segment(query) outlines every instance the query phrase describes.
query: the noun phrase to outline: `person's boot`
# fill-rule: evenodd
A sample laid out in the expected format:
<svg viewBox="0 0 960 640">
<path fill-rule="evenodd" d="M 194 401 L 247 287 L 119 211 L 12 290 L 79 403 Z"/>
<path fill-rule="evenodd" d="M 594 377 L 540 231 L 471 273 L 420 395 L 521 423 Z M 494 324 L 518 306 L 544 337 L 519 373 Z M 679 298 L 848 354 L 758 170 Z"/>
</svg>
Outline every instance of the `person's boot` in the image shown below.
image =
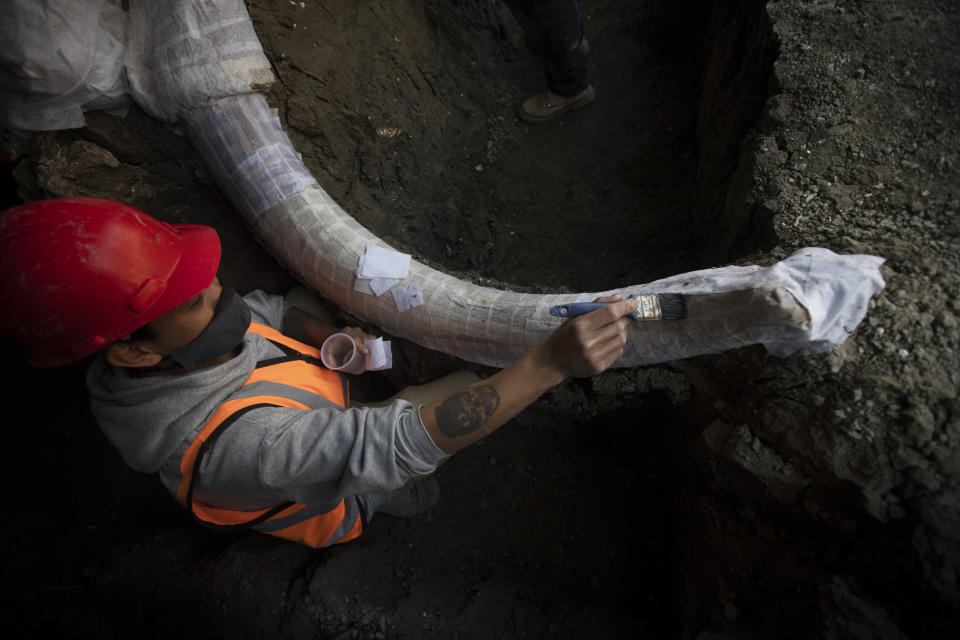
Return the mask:
<svg viewBox="0 0 960 640">
<path fill-rule="evenodd" d="M 557 118 L 567 112 L 585 107 L 592 103 L 596 97 L 592 85 L 588 85 L 584 90 L 572 96 L 561 96 L 547 89 L 523 102 L 518 109 L 518 117 L 527 123 L 536 124 L 548 122 Z"/>
<path fill-rule="evenodd" d="M 388 501 L 375 510 L 379 513 L 384 513 L 398 517 L 409 517 L 423 513 L 430 509 L 438 501 L 440 490 L 438 481 L 430 475 L 410 481 L 402 487 L 388 493 Z"/>
</svg>

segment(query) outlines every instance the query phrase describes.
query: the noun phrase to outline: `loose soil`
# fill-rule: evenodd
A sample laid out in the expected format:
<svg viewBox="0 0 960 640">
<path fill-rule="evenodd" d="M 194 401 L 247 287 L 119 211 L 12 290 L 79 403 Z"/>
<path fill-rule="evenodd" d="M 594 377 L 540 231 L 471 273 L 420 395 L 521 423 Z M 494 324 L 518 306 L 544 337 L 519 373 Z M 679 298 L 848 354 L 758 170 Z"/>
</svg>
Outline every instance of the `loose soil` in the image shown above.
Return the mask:
<svg viewBox="0 0 960 640">
<path fill-rule="evenodd" d="M 960 408 L 959 156 L 960 9 L 949 0 L 751 1 L 739 3 L 582 1 L 597 103 L 544 126 L 530 127 L 515 118 L 516 104 L 543 87 L 542 64 L 504 5 L 483 1 L 248 0 L 247 6 L 278 80 L 268 93 L 305 163 L 324 189 L 371 231 L 421 260 L 474 281 L 531 291 L 602 290 L 723 263 L 769 264 L 806 245 L 884 256 L 887 286 L 852 339 L 829 355 L 781 360 L 754 348 L 566 382 L 485 441 L 458 454 L 438 471 L 442 499 L 427 515 L 406 519 L 378 516 L 363 537 L 319 552 L 257 534 L 223 535 L 194 526 L 155 480 L 128 470 L 92 423 L 83 389 L 83 364 L 48 372 L 24 367 L 8 344 L 5 395 L 30 409 L 8 420 L 15 510 L 4 528 L 7 600 L 17 612 L 15 633 L 60 632 L 74 637 L 389 638 L 946 638 L 960 630 Z M 165 220 L 211 223 L 224 239 L 223 275 L 241 289 L 284 293 L 297 280 L 275 263 L 240 223 L 185 139 L 134 107 L 125 119 L 92 112 L 84 129 L 6 138 L 21 199 L 88 194 L 125 200 Z M 370 397 L 462 367 L 490 371 L 395 339 L 396 365 L 389 373 L 363 375 L 356 386 Z"/>
</svg>

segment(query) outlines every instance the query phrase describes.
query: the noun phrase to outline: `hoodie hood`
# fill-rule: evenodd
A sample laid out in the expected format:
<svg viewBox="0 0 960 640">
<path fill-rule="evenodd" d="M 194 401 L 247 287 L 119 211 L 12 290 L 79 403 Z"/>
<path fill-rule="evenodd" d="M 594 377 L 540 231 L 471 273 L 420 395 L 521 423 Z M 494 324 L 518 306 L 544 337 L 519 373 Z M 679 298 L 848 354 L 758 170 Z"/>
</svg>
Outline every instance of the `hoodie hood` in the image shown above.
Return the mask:
<svg viewBox="0 0 960 640">
<path fill-rule="evenodd" d="M 93 414 L 102 430 L 129 466 L 138 471 L 149 473 L 156 472 L 174 452 L 184 439 L 202 427 L 216 408 L 243 385 L 255 368 L 258 357 L 251 334 L 247 334 L 242 352 L 225 363 L 179 375 L 169 376 L 135 377 L 126 369 L 110 365 L 102 354 L 96 357 L 88 368 L 86 380 Z M 253 321 L 279 328 L 288 305 L 283 299 L 257 290 L 243 297 L 252 312 Z"/>
<path fill-rule="evenodd" d="M 216 407 L 242 386 L 253 370 L 256 362 L 251 350 L 245 345 L 241 353 L 225 363 L 180 375 L 169 376 L 133 377 L 128 369 L 111 366 L 102 354 L 92 362 L 87 372 L 87 383 L 92 411 L 101 429 L 129 466 L 138 471 L 149 473 L 157 471 L 185 437 L 201 427 Z"/>
</svg>

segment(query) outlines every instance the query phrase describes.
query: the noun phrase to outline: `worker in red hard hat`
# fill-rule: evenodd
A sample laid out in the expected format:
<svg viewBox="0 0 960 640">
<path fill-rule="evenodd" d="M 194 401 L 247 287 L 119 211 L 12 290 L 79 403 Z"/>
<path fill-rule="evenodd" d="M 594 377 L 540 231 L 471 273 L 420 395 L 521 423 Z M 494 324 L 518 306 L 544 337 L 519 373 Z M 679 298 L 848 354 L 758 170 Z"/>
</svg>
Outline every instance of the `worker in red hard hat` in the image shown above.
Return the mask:
<svg viewBox="0 0 960 640">
<path fill-rule="evenodd" d="M 26 345 L 28 362 L 38 366 L 57 366 L 76 361 L 174 309 L 188 298 L 207 288 L 215 278 L 220 259 L 220 242 L 213 228 L 194 225 L 167 225 L 121 203 L 85 198 L 68 198 L 27 204 L 7 210 L 0 221 L 0 262 L 3 276 L 2 291 L 5 302 L 17 312 L 3 318 L 3 331 Z"/>
<path fill-rule="evenodd" d="M 466 371 L 406 390 L 379 405 L 351 406 L 347 376 L 323 367 L 317 345 L 334 332 L 347 332 L 364 352 L 362 330 L 334 327 L 284 300 L 257 290 L 242 297 L 215 277 L 220 259 L 220 240 L 209 226 L 165 224 L 126 204 L 96 198 L 65 198 L 25 204 L 0 213 L 0 290 L 5 304 L 0 315 L 0 331 L 24 346 L 28 363 L 58 367 L 93 355 L 86 375 L 92 409 L 98 424 L 132 469 L 158 474 L 165 487 L 203 525 L 227 531 L 251 528 L 317 548 L 354 539 L 376 512 L 406 517 L 426 510 L 437 501 L 438 485 L 430 475 L 449 455 L 491 433 L 564 377 L 598 374 L 618 359 L 626 339 L 626 317 L 636 304 L 618 300 L 598 311 L 569 321 L 509 367 L 483 381 Z"/>
</svg>

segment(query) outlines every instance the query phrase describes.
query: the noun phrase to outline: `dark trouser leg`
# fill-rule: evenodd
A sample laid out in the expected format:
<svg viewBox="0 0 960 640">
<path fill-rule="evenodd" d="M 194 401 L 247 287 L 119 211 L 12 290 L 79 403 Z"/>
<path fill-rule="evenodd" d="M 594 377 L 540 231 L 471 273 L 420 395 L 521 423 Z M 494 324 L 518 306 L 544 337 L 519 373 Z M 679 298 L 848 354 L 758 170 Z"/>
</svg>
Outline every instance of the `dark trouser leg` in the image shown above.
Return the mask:
<svg viewBox="0 0 960 640">
<path fill-rule="evenodd" d="M 583 32 L 582 16 L 578 0 L 505 0 L 525 31 L 532 45 L 544 55 L 546 62 L 545 71 L 548 87 L 553 92 L 563 96 L 572 96 L 583 90 L 589 82 L 586 58 L 580 49 Z"/>
</svg>

